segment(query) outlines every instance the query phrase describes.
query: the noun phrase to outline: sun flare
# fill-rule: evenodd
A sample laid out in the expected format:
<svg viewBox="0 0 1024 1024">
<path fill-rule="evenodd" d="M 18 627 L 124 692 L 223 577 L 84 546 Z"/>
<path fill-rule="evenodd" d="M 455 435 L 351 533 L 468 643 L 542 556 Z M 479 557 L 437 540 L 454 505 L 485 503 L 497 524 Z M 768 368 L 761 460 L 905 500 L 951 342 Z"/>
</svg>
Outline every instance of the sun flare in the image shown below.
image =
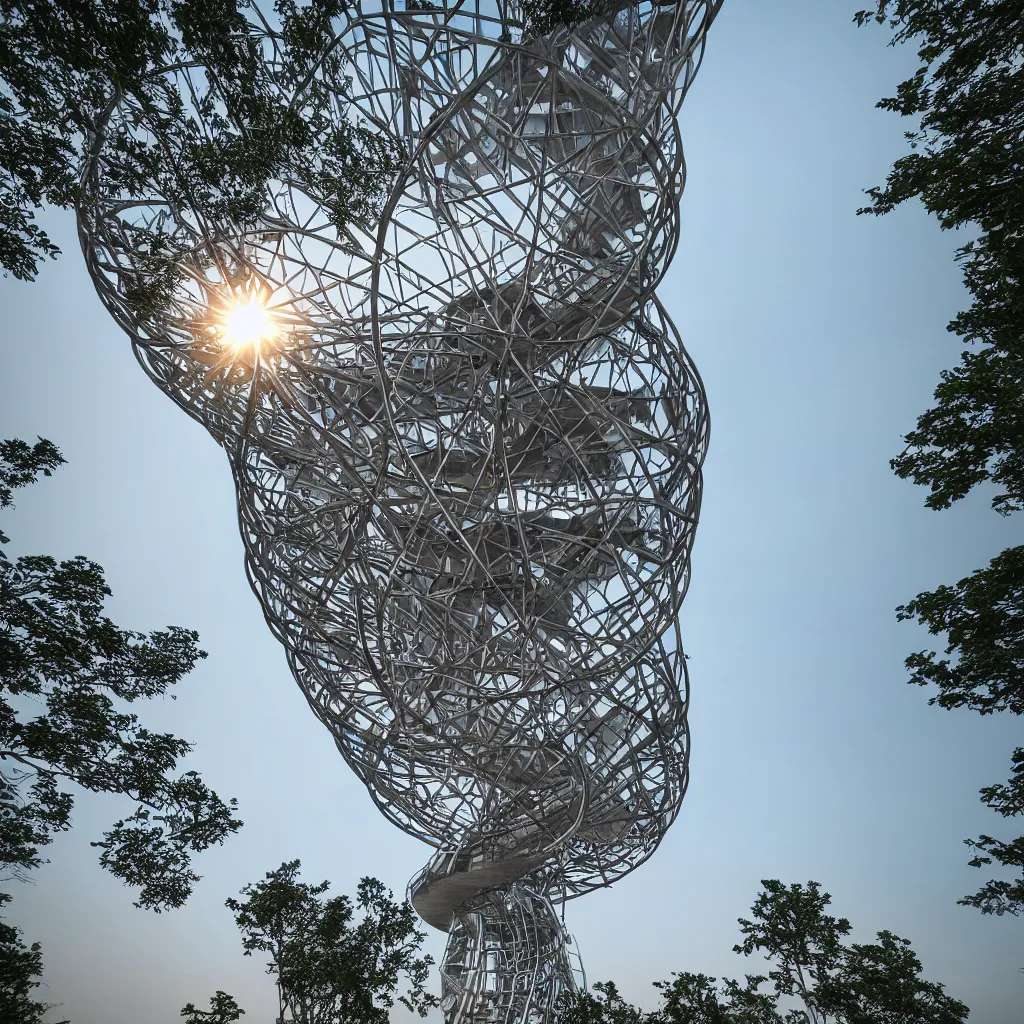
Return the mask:
<svg viewBox="0 0 1024 1024">
<path fill-rule="evenodd" d="M 226 311 L 223 318 L 224 340 L 227 344 L 237 349 L 250 346 L 257 346 L 261 341 L 270 340 L 277 334 L 277 328 L 273 315 L 268 311 L 260 297 L 256 295 L 242 297 Z"/>
</svg>

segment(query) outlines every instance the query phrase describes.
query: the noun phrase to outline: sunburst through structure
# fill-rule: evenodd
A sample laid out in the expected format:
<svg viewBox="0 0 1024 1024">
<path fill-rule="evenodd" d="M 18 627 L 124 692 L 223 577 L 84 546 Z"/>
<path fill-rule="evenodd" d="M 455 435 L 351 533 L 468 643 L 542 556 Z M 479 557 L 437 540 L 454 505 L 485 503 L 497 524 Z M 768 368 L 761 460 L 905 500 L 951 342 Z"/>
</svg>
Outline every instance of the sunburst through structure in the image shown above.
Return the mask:
<svg viewBox="0 0 1024 1024">
<path fill-rule="evenodd" d="M 700 381 L 655 291 L 675 250 L 684 170 L 677 115 L 721 0 L 620 4 L 575 27 L 531 35 L 519 7 L 504 0 L 442 3 L 425 9 L 355 1 L 331 45 L 346 58 L 346 81 L 317 83 L 338 113 L 394 135 L 404 155 L 380 211 L 367 211 L 339 230 L 328 200 L 298 167 L 270 185 L 263 212 L 245 222 L 213 219 L 158 188 L 128 201 L 108 180 L 109 139 L 148 131 L 147 113 L 122 100 L 108 111 L 82 177 L 89 200 L 79 215 L 83 248 L 96 286 L 154 382 L 209 431 L 230 455 L 251 584 L 313 710 L 387 818 L 435 849 L 408 891 L 422 918 L 450 934 L 442 966 L 443 1006 L 450 1021 L 545 1021 L 576 983 L 559 905 L 627 874 L 652 854 L 679 810 L 687 779 L 686 671 L 677 625 L 698 513 L 707 417 Z M 201 110 L 211 88 L 200 67 L 171 68 Z M 155 302 L 148 295 L 156 243 L 175 268 Z M 260 46 L 273 69 L 275 32 L 264 24 Z"/>
<path fill-rule="evenodd" d="M 259 348 L 261 342 L 274 340 L 277 329 L 272 317 L 258 293 L 233 296 L 219 317 L 226 344 L 237 350 L 247 348 Z"/>
</svg>

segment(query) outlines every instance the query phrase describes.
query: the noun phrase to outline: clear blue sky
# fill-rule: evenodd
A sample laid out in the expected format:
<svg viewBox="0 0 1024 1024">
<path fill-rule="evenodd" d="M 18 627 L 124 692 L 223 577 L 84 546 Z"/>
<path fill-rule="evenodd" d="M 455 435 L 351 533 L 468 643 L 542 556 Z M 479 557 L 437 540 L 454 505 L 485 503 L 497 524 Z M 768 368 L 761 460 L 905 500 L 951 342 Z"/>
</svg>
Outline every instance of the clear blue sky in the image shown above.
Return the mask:
<svg viewBox="0 0 1024 1024">
<path fill-rule="evenodd" d="M 680 969 L 734 977 L 757 966 L 729 952 L 762 878 L 822 882 L 862 940 L 885 927 L 911 939 L 930 976 L 971 1005 L 973 1024 L 1019 1024 L 1024 997 L 1024 921 L 986 918 L 954 902 L 983 881 L 960 840 L 983 831 L 1009 837 L 1014 828 L 979 805 L 978 788 L 1006 778 L 1021 723 L 929 708 L 924 691 L 904 685 L 903 656 L 927 642 L 914 626 L 894 622 L 893 607 L 923 589 L 954 581 L 1021 536 L 1020 522 L 996 517 L 982 494 L 943 514 L 923 509 L 924 492 L 894 478 L 887 465 L 957 347 L 943 327 L 965 300 L 951 255 L 957 242 L 915 207 L 876 221 L 853 213 L 903 147 L 901 120 L 873 108 L 914 65 L 913 53 L 888 50 L 882 31 L 854 29 L 855 0 L 727 0 L 683 116 L 689 168 L 680 249 L 661 290 L 703 375 L 712 411 L 712 439 L 684 629 L 692 674 L 692 781 L 680 818 L 654 859 L 617 886 L 569 905 L 567 917 L 591 980 L 616 979 L 628 997 L 653 1005 L 651 982 Z M 171 1024 L 186 1001 L 202 1002 L 218 988 L 236 994 L 253 1024 L 274 1019 L 273 992 L 259 961 L 245 960 L 224 899 L 285 859 L 301 857 L 311 879 L 329 878 L 344 891 L 372 872 L 400 893 L 428 851 L 381 820 L 305 704 L 245 582 L 228 466 L 213 442 L 149 383 L 91 290 L 67 215 L 46 221 L 67 252 L 32 284 L 0 280 L 5 336 L 0 435 L 54 439 L 70 462 L 56 477 L 25 492 L 5 525 L 18 551 L 91 556 L 108 569 L 114 620 L 140 630 L 178 623 L 198 629 L 210 657 L 180 688 L 179 699 L 145 709 L 148 721 L 197 741 L 194 766 L 224 795 L 238 796 L 246 826 L 236 838 L 198 862 L 204 878 L 187 909 L 158 917 L 132 908 L 130 893 L 101 871 L 89 844 L 124 804 L 89 796 L 79 801 L 75 830 L 55 843 L 33 886 L 17 886 L 13 917 L 44 945 L 48 999 L 76 1024 Z"/>
</svg>

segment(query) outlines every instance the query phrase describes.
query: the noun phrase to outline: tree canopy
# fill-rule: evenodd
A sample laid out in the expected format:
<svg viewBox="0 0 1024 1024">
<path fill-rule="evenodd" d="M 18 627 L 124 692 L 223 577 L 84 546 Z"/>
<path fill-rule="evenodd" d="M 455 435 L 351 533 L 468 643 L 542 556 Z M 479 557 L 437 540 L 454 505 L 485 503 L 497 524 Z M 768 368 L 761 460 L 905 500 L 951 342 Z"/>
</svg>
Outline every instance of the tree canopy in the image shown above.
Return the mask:
<svg viewBox="0 0 1024 1024">
<path fill-rule="evenodd" d="M 40 980 L 43 968 L 41 948 L 39 942 L 27 947 L 22 940 L 20 929 L 0 921 L 0 1020 L 7 1024 L 40 1024 L 52 1006 L 34 998 L 35 990 L 42 984 Z M 10 901 L 9 895 L 0 893 L 0 908 Z M 52 1024 L 69 1024 L 64 1021 Z"/>
<path fill-rule="evenodd" d="M 591 19 L 606 13 L 615 6 L 626 6 L 613 0 L 522 0 L 521 7 L 527 32 L 532 35 L 540 35 L 548 33 L 559 27 L 573 27 Z"/>
<path fill-rule="evenodd" d="M 202 1011 L 189 1002 L 181 1011 L 180 1016 L 184 1018 L 184 1024 L 229 1024 L 240 1019 L 245 1013 L 238 1005 L 233 997 L 222 991 L 217 991 L 210 1001 L 211 1007 L 209 1011 Z"/>
<path fill-rule="evenodd" d="M 296 176 L 313 190 L 339 228 L 378 207 L 402 152 L 397 139 L 338 103 L 345 91 L 347 55 L 336 43 L 339 22 L 350 8 L 349 0 L 274 0 L 263 4 L 239 0 L 0 0 L 0 269 L 21 279 L 34 279 L 43 261 L 60 253 L 36 217 L 44 206 L 73 210 L 88 197 L 82 177 L 85 158 L 109 126 L 112 108 L 126 103 L 134 112 L 131 131 L 118 131 L 105 145 L 107 187 L 130 198 L 153 193 L 197 212 L 206 223 L 243 223 L 264 211 L 269 182 Z M 526 31 L 538 35 L 604 13 L 610 0 L 524 0 Z M 431 9 L 424 0 L 407 0 L 408 9 Z"/>
<path fill-rule="evenodd" d="M 233 913 L 242 938 L 244 954 L 267 953 L 267 971 L 275 977 L 279 995 L 279 1019 L 294 1024 L 387 1024 L 390 1010 L 396 1002 L 423 1017 L 438 1001 L 425 990 L 432 958 L 419 952 L 425 936 L 409 902 L 396 903 L 391 892 L 377 879 L 366 877 L 359 882 L 354 900 L 346 895 L 328 897 L 329 883 L 310 884 L 299 880 L 300 861 L 293 860 L 266 874 L 262 881 L 245 886 L 240 893 L 245 899 L 228 899 L 225 904 Z M 211 1001 L 211 1011 L 200 1011 L 191 1003 L 181 1011 L 188 1024 L 228 1022 L 244 1013 L 231 996 L 219 991 Z"/>
<path fill-rule="evenodd" d="M 82 166 L 116 103 L 129 103 L 149 132 L 121 133 L 107 143 L 106 172 L 128 197 L 147 194 L 156 182 L 160 195 L 193 208 L 213 222 L 242 222 L 264 210 L 268 182 L 293 172 L 318 189 L 336 222 L 343 225 L 356 209 L 373 209 L 397 154 L 397 141 L 341 111 L 323 81 L 345 84 L 345 54 L 334 45 L 335 21 L 349 7 L 345 0 L 279 0 L 263 5 L 235 0 L 0 0 L 0 235 L 0 267 L 19 278 L 34 279 L 43 260 L 60 252 L 36 220 L 41 206 L 73 209 L 83 200 Z M 191 90 L 197 74 L 206 86 L 201 98 Z"/>
<path fill-rule="evenodd" d="M 878 107 L 917 119 L 920 127 L 906 134 L 912 151 L 895 162 L 884 186 L 868 189 L 872 203 L 861 212 L 883 215 L 910 199 L 918 199 L 945 229 L 972 226 L 978 234 L 958 251 L 972 305 L 952 321 L 948 330 L 977 347 L 963 351 L 959 366 L 942 374 L 934 407 L 922 415 L 906 439 L 908 448 L 893 462 L 897 474 L 929 488 L 928 507 L 944 509 L 983 482 L 994 484 L 993 506 L 1005 512 L 1019 509 L 1024 498 L 1024 368 L 1024 242 L 1021 211 L 1024 198 L 1024 81 L 1022 8 L 1017 0 L 880 0 L 875 9 L 856 14 L 860 24 L 872 19 L 891 25 L 893 43 L 915 42 L 920 65 L 913 76 L 899 85 L 895 96 L 881 100 Z"/>
<path fill-rule="evenodd" d="M 942 510 L 983 485 L 995 510 L 1007 516 L 1024 506 L 1024 51 L 1024 8 L 1019 0 L 878 0 L 874 7 L 855 14 L 859 25 L 873 21 L 891 28 L 891 43 L 917 46 L 918 69 L 877 106 L 913 118 L 918 126 L 906 134 L 910 151 L 894 163 L 884 185 L 867 190 L 872 203 L 859 212 L 884 215 L 907 201 L 918 199 L 944 229 L 969 227 L 973 237 L 957 251 L 971 303 L 947 328 L 965 344 L 958 365 L 941 373 L 933 407 L 922 414 L 892 466 L 898 476 L 929 488 L 926 506 Z M 907 658 L 911 683 L 939 687 L 932 702 L 946 708 L 967 707 L 982 713 L 1024 711 L 1024 545 L 1008 549 L 958 584 L 922 593 L 898 610 L 899 618 L 917 620 L 933 634 L 947 636 L 946 658 L 924 650 Z M 1019 872 L 1015 882 L 994 880 L 960 902 L 992 914 L 1024 911 L 1024 837 L 1008 843 L 984 836 L 966 842 L 978 850 L 974 866 L 998 863 Z M 1009 785 L 983 788 L 983 800 L 1006 817 L 1024 811 L 1019 770 L 1024 748 L 1013 753 L 1014 775 Z"/>
<path fill-rule="evenodd" d="M 751 920 L 739 919 L 743 940 L 733 948 L 735 953 L 764 955 L 770 966 L 768 975 L 747 975 L 743 982 L 687 972 L 675 974 L 670 982 L 655 982 L 661 1002 L 654 1011 L 645 1011 L 624 1001 L 614 983 L 604 983 L 568 1002 L 559 1024 L 818 1024 L 962 1024 L 969 1014 L 966 1005 L 945 994 L 942 985 L 921 979 L 922 965 L 907 940 L 886 931 L 878 932 L 874 943 L 850 942 L 851 922 L 825 912 L 832 898 L 815 882 L 786 885 L 777 880 L 765 880 L 751 911 Z M 774 990 L 762 990 L 771 981 Z"/>
<path fill-rule="evenodd" d="M 177 626 L 145 634 L 119 628 L 102 611 L 110 592 L 101 567 L 81 556 L 59 562 L 49 556 L 31 555 L 12 559 L 0 548 L 0 876 L 21 877 L 42 863 L 41 848 L 70 828 L 76 789 L 126 795 L 134 809 L 96 841 L 102 865 L 129 885 L 140 887 L 137 904 L 157 911 L 182 905 L 199 877 L 192 868 L 192 855 L 224 840 L 240 827 L 234 801 L 224 802 L 193 770 L 176 775 L 179 762 L 192 748 L 185 739 L 147 729 L 127 706 L 144 699 L 164 695 L 204 657 L 195 632 Z M 51 472 L 64 461 L 56 447 L 42 439 L 32 447 L 19 439 L 0 442 L 0 508 L 12 505 L 13 490 Z"/>
</svg>

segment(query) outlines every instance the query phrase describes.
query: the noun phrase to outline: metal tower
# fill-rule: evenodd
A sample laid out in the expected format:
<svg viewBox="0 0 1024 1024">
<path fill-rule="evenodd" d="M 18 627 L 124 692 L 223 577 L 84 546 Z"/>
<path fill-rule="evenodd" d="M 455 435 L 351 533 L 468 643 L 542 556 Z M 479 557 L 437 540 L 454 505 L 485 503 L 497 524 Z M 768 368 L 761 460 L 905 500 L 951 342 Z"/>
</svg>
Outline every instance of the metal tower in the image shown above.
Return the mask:
<svg viewBox="0 0 1024 1024">
<path fill-rule="evenodd" d="M 314 180 L 296 167 L 273 184 L 262 215 L 245 222 L 202 214 L 180 193 L 119 185 L 110 157 L 112 138 L 159 138 L 159 126 L 125 100 L 111 103 L 83 175 L 89 199 L 79 215 L 82 246 L 97 289 L 153 381 L 224 446 L 233 469 L 250 582 L 308 700 L 386 818 L 436 851 L 408 889 L 422 918 L 451 935 L 442 966 L 444 1010 L 451 1022 L 544 1022 L 575 981 L 557 905 L 624 876 L 652 854 L 679 810 L 687 779 L 687 678 L 677 624 L 698 513 L 707 418 L 700 380 L 654 291 L 675 251 L 684 168 L 677 116 L 721 0 L 621 3 L 573 28 L 532 35 L 511 0 L 447 0 L 434 6 L 395 0 L 355 0 L 327 59 L 302 84 L 281 80 L 300 109 L 310 88 L 340 117 L 358 116 L 397 139 L 404 156 L 381 211 L 358 212 L 345 230 L 334 227 Z M 213 90 L 202 68 L 169 69 L 200 111 Z M 277 53 L 272 25 L 253 26 L 271 70 Z M 155 282 L 169 259 L 175 274 Z"/>
</svg>

